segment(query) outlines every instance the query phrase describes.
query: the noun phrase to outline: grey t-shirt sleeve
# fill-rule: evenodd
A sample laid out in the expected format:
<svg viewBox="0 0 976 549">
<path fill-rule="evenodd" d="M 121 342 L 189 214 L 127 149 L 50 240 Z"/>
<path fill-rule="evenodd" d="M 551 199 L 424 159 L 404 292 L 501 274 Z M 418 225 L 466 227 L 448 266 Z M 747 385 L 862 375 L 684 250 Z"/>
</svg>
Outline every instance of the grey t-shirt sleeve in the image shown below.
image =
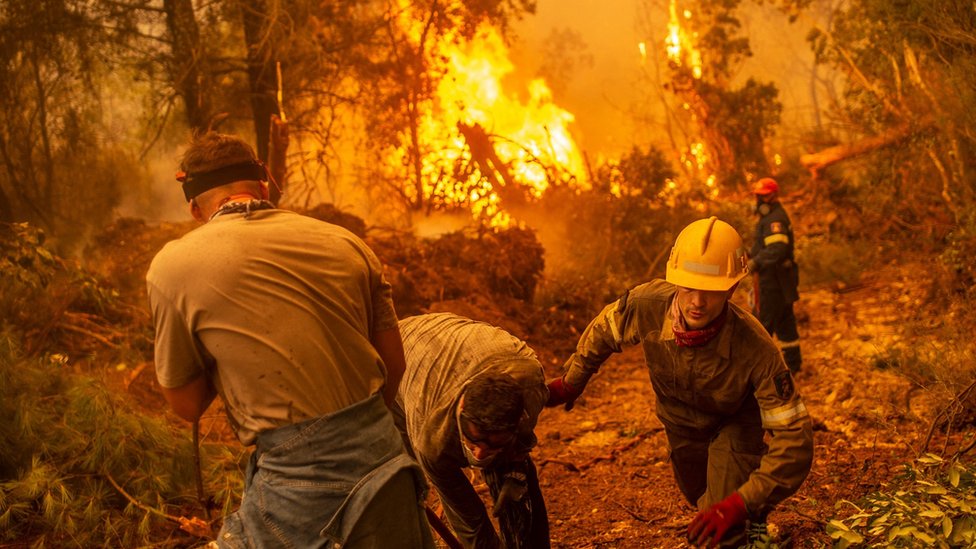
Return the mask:
<svg viewBox="0 0 976 549">
<path fill-rule="evenodd" d="M 200 347 L 183 314 L 172 300 L 159 288 L 150 281 L 147 284 L 149 298 L 155 329 L 155 368 L 158 381 L 163 388 L 176 388 L 187 384 L 205 372 L 205 363 Z"/>
<path fill-rule="evenodd" d="M 399 328 L 392 295 L 392 287 L 384 275 L 383 271 L 384 267 L 373 251 L 364 244 L 365 252 L 369 270 L 373 324 L 372 328 L 373 332 Z"/>
</svg>

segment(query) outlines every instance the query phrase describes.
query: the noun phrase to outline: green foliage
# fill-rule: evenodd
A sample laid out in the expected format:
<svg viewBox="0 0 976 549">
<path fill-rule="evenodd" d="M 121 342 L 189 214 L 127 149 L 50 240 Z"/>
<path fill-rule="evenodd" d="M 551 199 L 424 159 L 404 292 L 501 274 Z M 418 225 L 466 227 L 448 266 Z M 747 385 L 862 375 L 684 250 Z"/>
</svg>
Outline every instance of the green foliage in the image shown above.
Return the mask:
<svg viewBox="0 0 976 549">
<path fill-rule="evenodd" d="M 132 402 L 114 393 L 103 381 L 76 373 L 69 355 L 82 352 L 61 323 L 69 318 L 86 320 L 86 341 L 100 335 L 92 331 L 107 324 L 132 322 L 117 296 L 76 265 L 52 254 L 44 245 L 44 233 L 24 224 L 0 224 L 0 313 L 0 418 L 0 507 L 0 541 L 29 541 L 37 546 L 128 547 L 171 536 L 175 526 L 160 515 L 180 516 L 195 512 L 190 429 L 172 427 L 163 417 L 138 411 Z M 224 509 L 233 506 L 240 491 L 240 469 L 237 456 L 221 445 L 204 445 L 205 478 L 212 482 L 209 490 Z M 129 350 L 143 361 L 145 350 Z M 95 355 L 88 355 L 94 367 L 98 366 Z"/>
<path fill-rule="evenodd" d="M 563 188 L 550 189 L 538 203 L 539 212 L 527 222 L 537 227 L 546 246 L 547 264 L 551 266 L 548 275 L 558 287 L 577 288 L 604 302 L 615 297 L 625 289 L 656 276 L 663 276 L 665 262 L 676 234 L 689 222 L 703 216 L 701 212 L 706 203 L 706 197 L 693 193 L 671 193 L 669 182 L 675 174 L 661 151 L 653 148 L 645 150 L 634 148 L 616 162 L 610 162 L 595 168 L 592 190 L 580 191 Z M 593 294 L 593 286 L 603 289 L 605 295 Z"/>
<path fill-rule="evenodd" d="M 686 35 L 695 37 L 690 44 L 682 44 L 683 49 L 696 48 L 702 61 L 700 74 L 695 74 L 692 58 L 670 61 L 670 82 L 665 87 L 676 94 L 670 110 L 680 122 L 685 135 L 681 161 L 689 177 L 705 179 L 715 175 L 719 187 L 735 189 L 771 172 L 764 147 L 780 121 L 782 106 L 778 98 L 779 90 L 773 83 L 749 79 L 738 87 L 733 83 L 744 62 L 753 55 L 748 38 L 742 35 L 742 25 L 738 15 L 742 0 L 698 0 L 681 5 L 691 16 L 681 19 L 681 26 Z M 689 152 L 698 143 L 704 143 L 704 152 L 708 159 L 703 168 L 688 160 Z"/>
<path fill-rule="evenodd" d="M 747 543 L 740 549 L 780 549 L 780 545 L 775 540 L 768 532 L 765 523 L 751 523 L 747 532 Z"/>
<path fill-rule="evenodd" d="M 970 130 L 976 120 L 976 18 L 971 3 L 955 0 L 935 3 L 923 0 L 859 0 L 845 3 L 831 15 L 829 27 L 816 29 L 809 37 L 818 60 L 846 75 L 843 97 L 832 116 L 837 120 L 830 129 L 836 137 L 835 142 L 868 144 L 868 155 L 846 160 L 826 170 L 837 173 L 847 191 L 847 201 L 856 205 L 868 229 L 863 237 L 911 243 L 913 249 L 939 253 L 947 233 L 955 234 L 949 244 L 964 252 L 971 232 L 964 227 L 976 201 L 976 154 L 976 139 Z M 954 250 L 944 256 L 952 266 Z"/>
<path fill-rule="evenodd" d="M 161 418 L 136 411 L 133 406 L 97 380 L 65 371 L 63 355 L 49 355 L 34 360 L 23 357 L 6 331 L 0 347 L 0 413 L 7 420 L 0 424 L 0 442 L 5 450 L 0 456 L 0 539 L 8 541 L 29 538 L 36 544 L 51 546 L 131 546 L 150 542 L 163 526 L 171 530 L 159 514 L 186 515 L 184 508 L 192 504 L 193 470 L 188 429 L 176 429 Z M 209 464 L 208 478 L 218 479 L 216 485 L 232 483 L 240 490 L 237 466 L 225 448 L 205 446 L 205 463 Z M 134 501 L 112 486 L 116 482 Z"/>
<path fill-rule="evenodd" d="M 852 507 L 854 512 L 845 513 L 829 521 L 826 530 L 838 549 L 854 546 L 862 547 L 973 547 L 976 543 L 976 470 L 969 464 L 957 459 L 946 460 L 932 454 L 926 454 L 911 464 L 906 464 L 904 470 L 887 489 L 870 494 L 855 503 L 845 501 L 840 503 Z"/>
<path fill-rule="evenodd" d="M 39 349 L 46 345 L 42 341 L 54 335 L 54 324 L 70 309 L 77 312 L 104 315 L 118 313 L 117 294 L 99 283 L 95 278 L 72 263 L 54 255 L 45 245 L 45 233 L 25 223 L 15 224 L 0 223 L 0 328 L 16 331 L 26 342 L 29 349 Z"/>
<path fill-rule="evenodd" d="M 0 12 L 0 106 L 5 115 L 0 121 L 0 141 L 4 142 L 0 159 L 0 222 L 28 220 L 67 240 L 84 236 L 84 229 L 96 219 L 103 219 L 117 203 L 121 179 L 132 174 L 126 163 L 133 155 L 115 148 L 114 134 L 106 129 L 106 121 L 115 112 L 102 103 L 104 89 L 111 74 L 103 64 L 121 51 L 123 28 L 131 28 L 131 10 L 117 10 L 102 2 L 70 2 L 62 0 L 8 0 Z M 108 16 L 114 24 L 101 24 Z"/>
<path fill-rule="evenodd" d="M 724 89 L 714 86 L 702 85 L 702 96 L 711 107 L 711 115 L 716 120 L 715 126 L 718 131 L 727 141 L 736 162 L 736 168 L 724 182 L 734 188 L 743 186 L 750 175 L 755 179 L 769 173 L 769 166 L 764 148 L 767 141 L 773 135 L 775 127 L 779 124 L 783 105 L 778 100 L 779 90 L 773 83 L 762 83 L 750 78 L 740 88 Z"/>
</svg>

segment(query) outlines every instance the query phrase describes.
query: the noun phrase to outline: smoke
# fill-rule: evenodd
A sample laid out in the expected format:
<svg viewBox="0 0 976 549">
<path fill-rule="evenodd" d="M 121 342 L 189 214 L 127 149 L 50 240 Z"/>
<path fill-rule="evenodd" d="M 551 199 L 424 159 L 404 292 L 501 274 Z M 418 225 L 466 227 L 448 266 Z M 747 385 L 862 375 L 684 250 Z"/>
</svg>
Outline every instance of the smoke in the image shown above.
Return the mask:
<svg viewBox="0 0 976 549">
<path fill-rule="evenodd" d="M 518 74 L 524 78 L 547 73 L 560 63 L 573 65 L 568 82 L 552 82 L 555 102 L 575 115 L 575 138 L 592 162 L 603 157 L 618 157 L 633 146 L 666 145 L 661 83 L 666 76 L 652 65 L 661 54 L 668 23 L 668 0 L 538 0 L 537 15 L 522 20 L 516 28 L 518 39 L 512 50 Z M 816 124 L 818 97 L 824 95 L 823 77 L 814 72 L 813 55 L 804 39 L 815 20 L 826 18 L 827 2 L 815 0 L 798 22 L 791 24 L 785 15 L 768 3 L 743 2 L 740 8 L 741 34 L 749 39 L 754 55 L 743 66 L 735 81 L 740 83 L 751 77 L 777 84 L 783 106 L 781 136 L 799 135 Z M 579 50 L 579 45 L 565 39 L 570 34 L 585 46 L 585 56 Z M 643 63 L 639 48 L 641 42 L 648 47 L 647 61 Z M 555 60 L 560 44 L 567 59 Z"/>
<path fill-rule="evenodd" d="M 141 173 L 132 175 L 142 179 L 129 186 L 129 192 L 124 193 L 116 210 L 117 217 L 129 217 L 140 218 L 150 222 L 183 222 L 192 219 L 190 214 L 179 183 L 175 180 L 181 149 L 163 148 L 151 151 L 141 164 Z"/>
<path fill-rule="evenodd" d="M 584 0 L 539 0 L 536 15 L 523 20 L 517 28 L 519 40 L 512 48 L 513 60 L 519 75 L 524 78 L 546 74 L 554 64 L 568 60 L 558 58 L 560 54 L 569 56 L 570 68 L 570 78 L 564 82 L 552 82 L 555 102 L 576 116 L 574 136 L 581 148 L 591 156 L 607 155 L 612 156 L 630 148 L 636 131 L 631 106 L 638 95 L 635 90 L 640 72 L 638 45 L 641 39 L 637 26 L 638 0 L 607 0 L 599 2 Z M 566 30 L 573 32 L 582 44 L 560 43 L 558 38 L 571 36 Z M 578 45 L 585 47 L 586 57 L 579 54 Z"/>
</svg>

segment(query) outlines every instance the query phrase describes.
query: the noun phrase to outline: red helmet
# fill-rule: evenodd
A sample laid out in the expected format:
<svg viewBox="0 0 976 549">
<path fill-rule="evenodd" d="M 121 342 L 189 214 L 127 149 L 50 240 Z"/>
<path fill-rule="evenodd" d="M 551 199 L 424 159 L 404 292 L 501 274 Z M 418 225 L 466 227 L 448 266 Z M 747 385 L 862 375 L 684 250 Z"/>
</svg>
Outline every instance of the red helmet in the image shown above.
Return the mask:
<svg viewBox="0 0 976 549">
<path fill-rule="evenodd" d="M 779 186 L 775 180 L 769 177 L 758 180 L 754 185 L 752 191 L 753 194 L 764 196 L 780 192 L 779 191 Z"/>
</svg>

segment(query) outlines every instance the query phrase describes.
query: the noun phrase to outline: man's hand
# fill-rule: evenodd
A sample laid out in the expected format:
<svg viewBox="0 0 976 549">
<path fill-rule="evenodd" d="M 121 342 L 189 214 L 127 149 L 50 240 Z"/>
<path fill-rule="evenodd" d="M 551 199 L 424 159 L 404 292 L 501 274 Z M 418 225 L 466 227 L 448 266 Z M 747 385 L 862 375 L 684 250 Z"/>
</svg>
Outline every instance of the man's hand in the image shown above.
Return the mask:
<svg viewBox="0 0 976 549">
<path fill-rule="evenodd" d="M 528 491 L 526 476 L 524 473 L 514 471 L 505 474 L 504 480 L 493 507 L 492 514 L 497 517 L 507 502 L 518 503 L 524 498 Z"/>
<path fill-rule="evenodd" d="M 757 262 L 753 259 L 749 259 L 747 263 L 747 272 L 750 274 L 757 273 L 759 270 L 759 266 Z"/>
<path fill-rule="evenodd" d="M 545 406 L 548 407 L 553 407 L 561 404 L 565 405 L 565 410 L 569 411 L 573 408 L 575 401 L 582 393 L 582 388 L 576 388 L 565 381 L 565 376 L 550 380 L 547 385 L 549 392 L 549 396 Z"/>
<path fill-rule="evenodd" d="M 737 492 L 733 493 L 720 502 L 713 505 L 706 510 L 698 513 L 690 524 L 688 530 L 688 541 L 696 546 L 704 545 L 708 547 L 717 546 L 731 527 L 745 523 L 748 513 L 743 499 Z"/>
</svg>

